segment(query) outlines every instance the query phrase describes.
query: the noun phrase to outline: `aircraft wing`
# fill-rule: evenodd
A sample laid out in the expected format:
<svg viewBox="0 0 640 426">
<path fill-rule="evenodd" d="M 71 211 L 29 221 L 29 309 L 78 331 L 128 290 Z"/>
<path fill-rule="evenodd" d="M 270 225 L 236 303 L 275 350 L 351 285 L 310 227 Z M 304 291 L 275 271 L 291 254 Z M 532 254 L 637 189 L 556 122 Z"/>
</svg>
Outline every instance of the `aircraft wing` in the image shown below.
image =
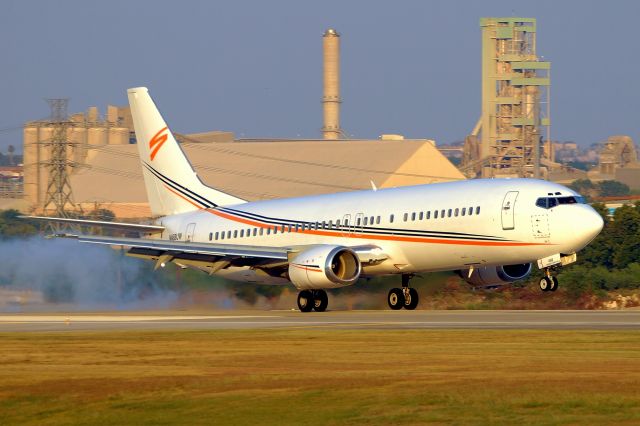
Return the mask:
<svg viewBox="0 0 640 426">
<path fill-rule="evenodd" d="M 78 219 L 53 217 L 31 216 L 19 216 L 19 218 L 38 221 L 47 222 L 77 226 L 88 226 L 111 229 L 123 231 L 136 232 L 150 234 L 160 233 L 165 229 L 163 226 L 142 224 L 138 224 L 118 222 L 101 221 Z"/>
<path fill-rule="evenodd" d="M 71 235 L 62 234 L 57 237 L 73 238 L 84 243 L 107 245 L 117 248 L 121 248 L 127 251 L 127 255 L 156 261 L 156 268 L 173 261 L 180 266 L 195 266 L 212 273 L 230 266 L 248 266 L 263 270 L 271 275 L 278 276 L 286 269 L 292 256 L 304 250 L 310 246 L 277 247 L 188 242 L 141 238 L 126 238 L 95 236 Z M 387 256 L 376 246 L 365 245 L 361 246 L 350 247 L 359 257 L 363 264 L 377 263 L 386 260 Z"/>
<path fill-rule="evenodd" d="M 266 247 L 237 245 L 212 244 L 140 238 L 125 238 L 96 236 L 66 235 L 59 235 L 59 237 L 74 238 L 83 243 L 100 244 L 125 249 L 130 256 L 156 260 L 156 268 L 172 261 L 179 265 L 186 264 L 206 267 L 210 273 L 229 266 L 254 266 L 264 268 L 282 267 L 288 264 L 288 255 L 291 251 L 291 248 Z"/>
</svg>

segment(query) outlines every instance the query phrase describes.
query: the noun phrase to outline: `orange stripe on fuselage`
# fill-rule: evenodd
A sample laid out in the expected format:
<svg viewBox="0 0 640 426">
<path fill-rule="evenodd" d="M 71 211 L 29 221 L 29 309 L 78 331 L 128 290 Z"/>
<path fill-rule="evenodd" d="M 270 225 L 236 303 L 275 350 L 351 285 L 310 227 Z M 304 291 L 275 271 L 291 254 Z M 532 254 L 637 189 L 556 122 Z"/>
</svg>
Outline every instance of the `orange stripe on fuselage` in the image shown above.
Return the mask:
<svg viewBox="0 0 640 426">
<path fill-rule="evenodd" d="M 337 232 L 321 230 L 297 230 L 293 227 L 292 233 L 333 237 L 375 240 L 437 244 L 474 246 L 512 247 L 550 245 L 545 243 L 536 243 L 516 242 L 494 241 L 452 240 L 424 237 L 412 237 L 397 235 L 363 235 L 345 234 L 341 232 Z M 260 228 L 271 228 L 275 227 L 280 229 L 282 225 L 270 225 L 248 219 L 237 217 L 217 210 L 209 209 L 205 209 L 192 202 L 176 192 L 167 187 L 167 189 L 178 196 L 201 210 L 204 210 L 211 214 L 236 222 Z"/>
<path fill-rule="evenodd" d="M 165 184 L 166 185 L 164 185 L 166 189 L 180 198 L 189 203 L 197 208 L 201 210 L 203 209 L 202 207 L 190 200 L 185 197 L 171 188 Z"/>
</svg>

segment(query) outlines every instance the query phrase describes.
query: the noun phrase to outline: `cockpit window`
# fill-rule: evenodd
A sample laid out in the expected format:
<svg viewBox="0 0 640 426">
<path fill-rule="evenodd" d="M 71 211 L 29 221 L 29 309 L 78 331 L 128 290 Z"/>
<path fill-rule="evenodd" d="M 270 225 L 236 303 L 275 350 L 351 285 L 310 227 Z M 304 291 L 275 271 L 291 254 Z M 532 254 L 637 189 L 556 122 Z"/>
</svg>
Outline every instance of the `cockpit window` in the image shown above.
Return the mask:
<svg viewBox="0 0 640 426">
<path fill-rule="evenodd" d="M 547 209 L 552 208 L 558 205 L 569 204 L 577 204 L 575 203 L 583 204 L 586 202 L 584 198 L 580 196 L 563 196 L 559 197 L 541 197 L 536 200 L 536 206 Z"/>
</svg>

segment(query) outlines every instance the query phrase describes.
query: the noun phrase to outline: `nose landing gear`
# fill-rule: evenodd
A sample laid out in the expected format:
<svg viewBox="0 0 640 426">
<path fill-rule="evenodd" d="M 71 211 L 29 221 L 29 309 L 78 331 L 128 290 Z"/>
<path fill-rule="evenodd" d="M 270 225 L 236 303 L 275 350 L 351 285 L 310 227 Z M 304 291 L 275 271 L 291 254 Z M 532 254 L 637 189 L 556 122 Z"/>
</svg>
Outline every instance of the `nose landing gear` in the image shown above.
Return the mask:
<svg viewBox="0 0 640 426">
<path fill-rule="evenodd" d="M 419 302 L 419 296 L 416 289 L 409 287 L 409 281 L 415 275 L 411 274 L 402 274 L 402 288 L 392 288 L 388 294 L 388 301 L 389 307 L 393 310 L 398 310 L 404 308 L 408 310 L 414 310 L 417 306 Z"/>
<path fill-rule="evenodd" d="M 545 276 L 540 279 L 539 284 L 540 289 L 545 292 L 550 291 L 556 291 L 558 287 L 558 281 L 557 277 L 553 275 L 550 268 L 545 268 L 544 270 Z"/>
</svg>

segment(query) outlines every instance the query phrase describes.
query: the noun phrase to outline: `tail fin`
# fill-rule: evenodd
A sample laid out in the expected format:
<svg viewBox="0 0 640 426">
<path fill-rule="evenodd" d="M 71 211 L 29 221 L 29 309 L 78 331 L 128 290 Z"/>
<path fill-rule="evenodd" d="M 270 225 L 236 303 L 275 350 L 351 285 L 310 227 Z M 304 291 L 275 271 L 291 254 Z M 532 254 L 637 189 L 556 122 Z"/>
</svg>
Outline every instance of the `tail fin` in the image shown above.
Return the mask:
<svg viewBox="0 0 640 426">
<path fill-rule="evenodd" d="M 152 213 L 157 216 L 169 215 L 222 205 L 238 204 L 246 201 L 208 187 L 202 183 L 166 124 L 150 96 L 146 87 L 128 89 L 128 95 L 147 194 Z"/>
</svg>

